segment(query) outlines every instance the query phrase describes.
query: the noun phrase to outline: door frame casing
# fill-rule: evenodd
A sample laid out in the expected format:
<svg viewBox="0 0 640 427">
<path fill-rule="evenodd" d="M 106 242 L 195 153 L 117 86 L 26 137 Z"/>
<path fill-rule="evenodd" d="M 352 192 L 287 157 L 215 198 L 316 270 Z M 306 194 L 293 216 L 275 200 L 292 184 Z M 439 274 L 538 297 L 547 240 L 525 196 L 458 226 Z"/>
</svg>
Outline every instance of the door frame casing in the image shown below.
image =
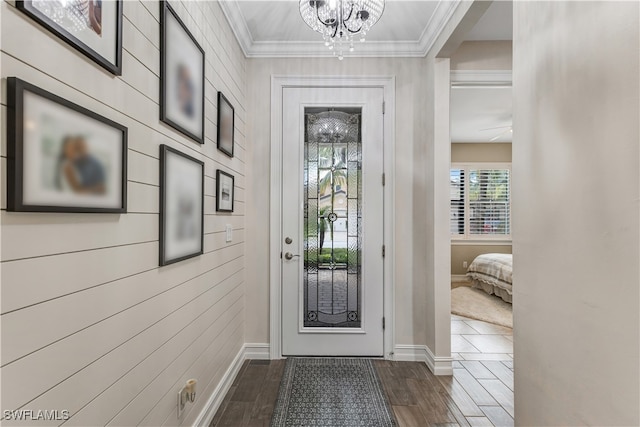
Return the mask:
<svg viewBox="0 0 640 427">
<path fill-rule="evenodd" d="M 282 278 L 281 257 L 282 245 L 281 241 L 282 229 L 282 155 L 283 133 L 282 125 L 283 95 L 284 88 L 382 88 L 385 107 L 383 118 L 384 160 L 385 185 L 383 189 L 384 197 L 384 242 L 386 254 L 383 260 L 384 271 L 383 310 L 386 325 L 383 334 L 385 359 L 393 359 L 394 343 L 394 288 L 393 283 L 395 262 L 394 257 L 394 184 L 395 170 L 394 166 L 395 138 L 395 76 L 295 76 L 271 75 L 271 160 L 270 183 L 270 229 L 269 246 L 270 326 L 269 349 L 270 359 L 282 359 L 282 292 L 281 288 Z"/>
</svg>

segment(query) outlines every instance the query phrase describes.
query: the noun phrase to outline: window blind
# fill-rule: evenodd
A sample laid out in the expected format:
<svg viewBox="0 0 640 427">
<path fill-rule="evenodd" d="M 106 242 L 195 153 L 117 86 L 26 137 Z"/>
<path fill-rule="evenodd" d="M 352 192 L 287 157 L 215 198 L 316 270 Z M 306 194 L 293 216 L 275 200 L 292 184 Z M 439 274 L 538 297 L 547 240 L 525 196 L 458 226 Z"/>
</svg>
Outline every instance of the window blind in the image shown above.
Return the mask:
<svg viewBox="0 0 640 427">
<path fill-rule="evenodd" d="M 465 210 L 464 190 L 465 182 L 465 169 L 451 169 L 450 182 L 451 204 L 451 211 L 450 215 L 451 225 L 451 235 L 463 235 L 465 228 L 464 224 L 465 220 L 464 210 Z"/>
<path fill-rule="evenodd" d="M 511 233 L 511 190 L 510 183 L 511 173 L 510 168 L 506 167 L 495 168 L 489 167 L 458 166 L 451 169 L 450 180 L 451 202 L 451 233 L 453 237 L 474 239 L 483 238 L 509 237 Z"/>
</svg>

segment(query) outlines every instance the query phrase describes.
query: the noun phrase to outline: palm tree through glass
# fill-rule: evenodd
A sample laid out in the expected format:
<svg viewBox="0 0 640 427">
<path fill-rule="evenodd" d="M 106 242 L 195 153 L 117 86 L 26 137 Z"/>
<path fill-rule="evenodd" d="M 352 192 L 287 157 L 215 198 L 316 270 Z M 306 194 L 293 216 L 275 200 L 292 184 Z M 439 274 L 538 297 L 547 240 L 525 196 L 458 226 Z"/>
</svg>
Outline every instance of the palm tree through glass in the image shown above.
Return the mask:
<svg viewBox="0 0 640 427">
<path fill-rule="evenodd" d="M 305 250 L 304 277 L 304 326 L 309 327 L 360 327 L 361 260 L 360 256 L 361 190 L 361 146 L 360 109 L 306 108 L 305 112 L 304 207 L 304 246 Z"/>
</svg>

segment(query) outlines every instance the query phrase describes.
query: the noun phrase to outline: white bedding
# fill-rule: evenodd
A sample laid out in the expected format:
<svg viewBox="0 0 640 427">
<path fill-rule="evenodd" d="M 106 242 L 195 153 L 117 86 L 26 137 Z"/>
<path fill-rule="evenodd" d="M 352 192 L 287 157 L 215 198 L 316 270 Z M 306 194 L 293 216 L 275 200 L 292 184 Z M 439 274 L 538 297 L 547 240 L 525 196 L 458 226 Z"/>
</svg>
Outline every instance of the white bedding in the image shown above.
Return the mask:
<svg viewBox="0 0 640 427">
<path fill-rule="evenodd" d="M 494 294 L 500 297 L 507 302 L 512 302 L 512 254 L 498 254 L 494 253 L 480 255 L 469 265 L 467 275 L 472 281 L 472 286 L 481 289 L 490 294 Z"/>
</svg>

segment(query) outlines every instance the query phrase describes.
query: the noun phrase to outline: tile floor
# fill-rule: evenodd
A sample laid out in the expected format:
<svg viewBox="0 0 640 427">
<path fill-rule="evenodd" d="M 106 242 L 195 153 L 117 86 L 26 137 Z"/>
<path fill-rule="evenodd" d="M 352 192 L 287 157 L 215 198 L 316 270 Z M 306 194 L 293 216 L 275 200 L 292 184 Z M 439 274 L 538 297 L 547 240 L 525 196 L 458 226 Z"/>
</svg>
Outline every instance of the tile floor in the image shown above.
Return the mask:
<svg viewBox="0 0 640 427">
<path fill-rule="evenodd" d="M 463 414 L 470 426 L 511 426 L 514 422 L 514 387 L 513 336 L 512 329 L 458 316 L 452 315 L 451 327 L 452 333 L 452 352 L 454 373 L 452 377 L 439 377 L 442 383 L 450 387 L 450 393 Z M 458 386 L 457 394 L 452 391 Z"/>
<path fill-rule="evenodd" d="M 452 335 L 452 353 L 454 360 L 464 361 L 495 360 L 509 361 L 513 359 L 513 338 L 512 329 L 476 320 L 470 319 L 455 315 L 452 315 L 451 327 Z"/>
</svg>

